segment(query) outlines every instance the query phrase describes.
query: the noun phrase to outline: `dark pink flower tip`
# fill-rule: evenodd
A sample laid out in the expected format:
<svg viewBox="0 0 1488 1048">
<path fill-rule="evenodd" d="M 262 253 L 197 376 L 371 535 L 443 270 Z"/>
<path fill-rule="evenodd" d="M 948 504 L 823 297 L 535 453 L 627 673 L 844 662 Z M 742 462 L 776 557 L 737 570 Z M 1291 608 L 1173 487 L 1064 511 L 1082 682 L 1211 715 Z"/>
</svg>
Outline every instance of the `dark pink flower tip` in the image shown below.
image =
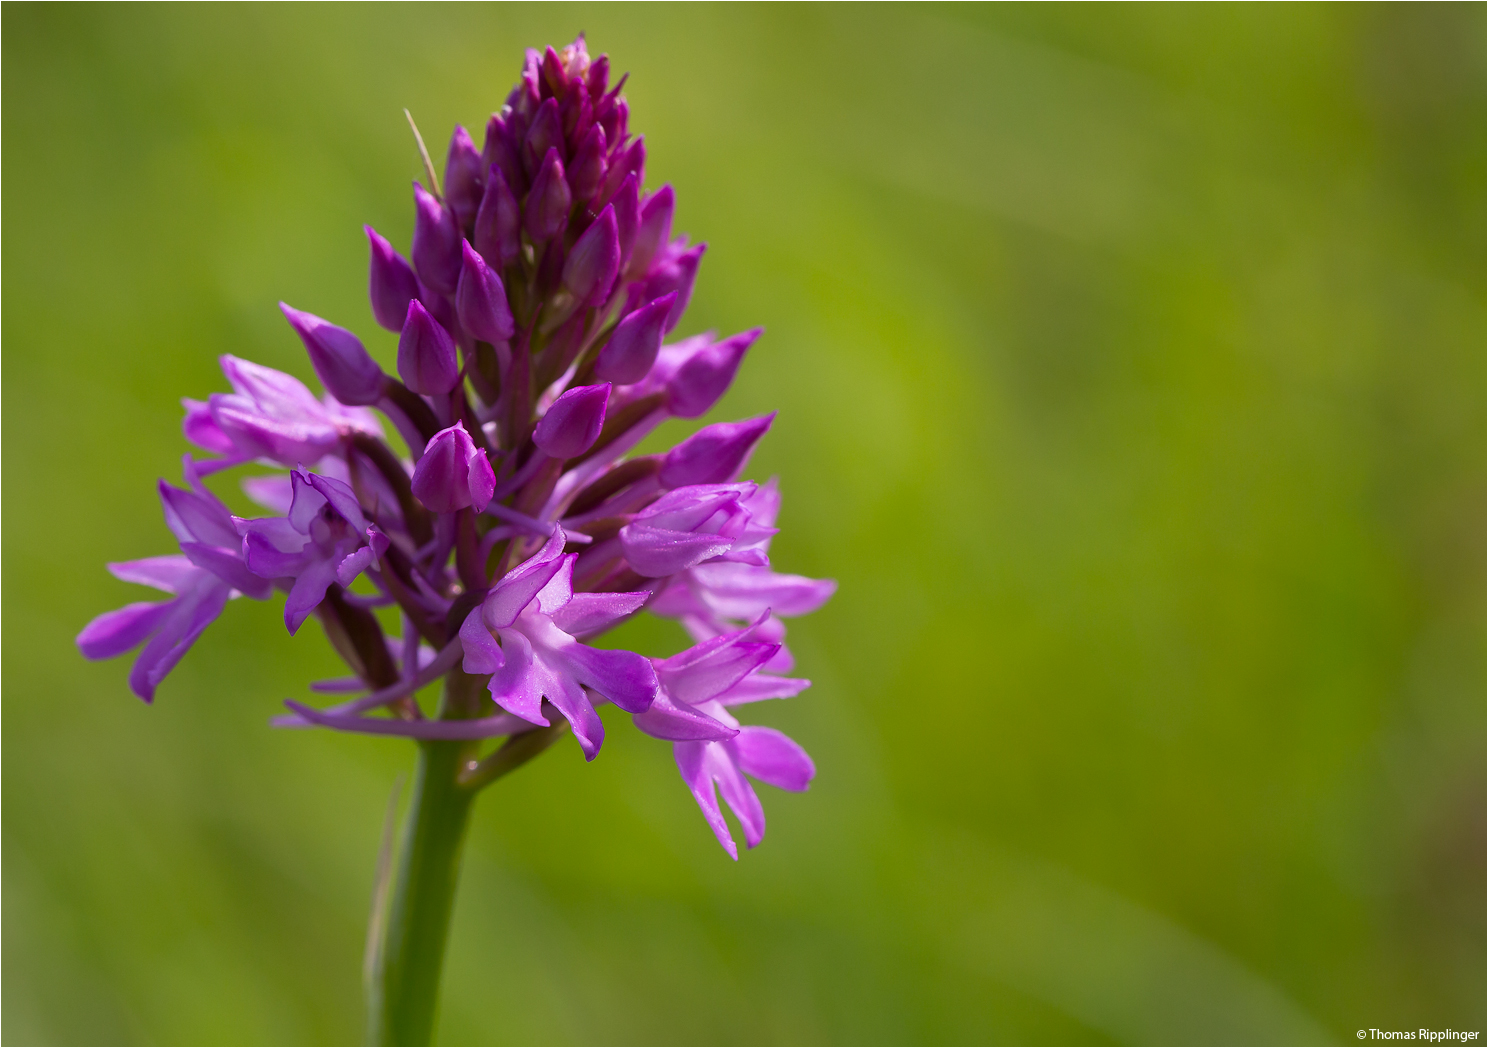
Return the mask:
<svg viewBox="0 0 1488 1048">
<path fill-rule="evenodd" d="M 455 218 L 434 196 L 426 191 L 418 182 L 414 182 L 416 213 L 411 252 L 413 264 L 420 279 L 435 290 L 448 294 L 454 292 L 459 273 L 461 236 Z"/>
<path fill-rule="evenodd" d="M 520 249 L 521 210 L 504 174 L 498 165 L 492 164 L 488 172 L 484 194 L 476 215 L 472 237 L 473 245 L 490 266 L 500 271 L 516 260 Z"/>
<path fill-rule="evenodd" d="M 608 202 L 617 192 L 627 176 L 633 174 L 636 178 L 638 186 L 643 180 L 646 150 L 643 136 L 639 136 L 611 162 L 599 199 L 603 202 Z M 612 141 L 620 141 L 614 136 L 609 136 Z"/>
<path fill-rule="evenodd" d="M 755 328 L 700 349 L 679 366 L 667 383 L 666 390 L 668 411 L 675 416 L 685 418 L 700 417 L 712 407 L 729 387 L 746 353 L 763 332 L 763 328 Z"/>
<path fill-rule="evenodd" d="M 528 184 L 521 164 L 519 143 L 513 139 L 507 120 L 500 114 L 493 114 L 488 122 L 481 160 L 487 167 L 494 166 L 500 170 L 513 193 L 520 193 Z"/>
<path fill-rule="evenodd" d="M 704 242 L 681 252 L 647 282 L 645 292 L 647 296 L 654 297 L 665 292 L 676 291 L 677 296 L 667 320 L 666 329 L 668 333 L 676 327 L 689 304 L 701 258 L 707 247 Z"/>
<path fill-rule="evenodd" d="M 476 338 L 493 344 L 510 338 L 515 330 L 503 283 L 497 274 L 468 242 L 462 244 L 462 262 L 456 297 L 456 310 L 461 326 Z"/>
<path fill-rule="evenodd" d="M 582 454 L 594 445 L 603 427 L 608 399 L 612 386 L 607 382 L 601 384 L 569 389 L 556 400 L 536 426 L 533 437 L 535 444 L 545 453 L 555 458 L 566 459 Z"/>
<path fill-rule="evenodd" d="M 603 129 L 596 125 L 591 128 L 575 152 L 567 173 L 573 199 L 583 202 L 592 198 L 600 188 L 606 169 L 607 143 Z"/>
<path fill-rule="evenodd" d="M 670 241 L 675 202 L 674 191 L 668 183 L 648 197 L 640 209 L 640 223 L 627 268 L 629 275 L 638 276 L 645 272 L 663 245 Z"/>
<path fill-rule="evenodd" d="M 561 162 L 563 156 L 564 138 L 558 102 L 552 97 L 541 103 L 530 124 L 522 148 L 522 158 L 527 172 L 535 177 L 540 165 L 545 165 L 549 150 L 555 150 Z"/>
<path fill-rule="evenodd" d="M 447 156 L 444 186 L 445 198 L 461 227 L 469 224 L 474 218 L 482 198 L 482 181 L 486 167 L 467 130 L 462 126 L 457 126 L 452 136 Z"/>
<path fill-rule="evenodd" d="M 437 513 L 452 513 L 461 508 L 472 507 L 478 512 L 483 511 L 489 503 L 494 489 L 495 477 L 484 451 L 476 448 L 460 421 L 453 426 L 441 431 L 431 438 L 414 472 L 411 483 L 413 494 L 428 508 Z"/>
<path fill-rule="evenodd" d="M 669 489 L 687 485 L 727 483 L 741 472 L 756 444 L 769 429 L 775 417 L 773 412 L 767 415 L 735 423 L 719 423 L 704 428 L 675 447 L 666 455 L 659 476 L 661 484 Z"/>
<path fill-rule="evenodd" d="M 563 165 L 556 148 L 549 148 L 535 176 L 525 204 L 524 217 L 525 228 L 536 244 L 546 242 L 559 232 L 566 222 L 571 205 L 571 194 L 565 178 Z"/>
<path fill-rule="evenodd" d="M 418 300 L 409 302 L 399 341 L 397 367 L 404 384 L 417 393 L 428 395 L 448 394 L 460 382 L 455 340 L 429 313 Z"/>
<path fill-rule="evenodd" d="M 400 331 L 409 301 L 418 296 L 418 283 L 411 266 L 392 246 L 369 225 L 364 227 L 370 243 L 369 296 L 374 317 L 380 326 L 393 331 Z"/>
<path fill-rule="evenodd" d="M 640 225 L 640 202 L 638 180 L 633 174 L 628 176 L 610 202 L 615 211 L 622 269 L 625 268 L 634 248 Z"/>
<path fill-rule="evenodd" d="M 301 311 L 280 302 L 280 308 L 305 345 L 315 371 L 327 391 L 338 400 L 347 405 L 366 405 L 374 403 L 380 398 L 385 378 L 380 368 L 353 333 L 309 313 Z"/>
<path fill-rule="evenodd" d="M 575 243 L 565 262 L 562 281 L 565 287 L 584 305 L 597 305 L 608 296 L 619 270 L 620 251 L 614 206 L 607 206 Z"/>
<path fill-rule="evenodd" d="M 657 357 L 665 331 L 666 321 L 675 304 L 675 292 L 663 296 L 628 314 L 618 325 L 596 359 L 595 373 L 597 377 L 622 385 L 638 382 L 649 372 Z"/>
</svg>

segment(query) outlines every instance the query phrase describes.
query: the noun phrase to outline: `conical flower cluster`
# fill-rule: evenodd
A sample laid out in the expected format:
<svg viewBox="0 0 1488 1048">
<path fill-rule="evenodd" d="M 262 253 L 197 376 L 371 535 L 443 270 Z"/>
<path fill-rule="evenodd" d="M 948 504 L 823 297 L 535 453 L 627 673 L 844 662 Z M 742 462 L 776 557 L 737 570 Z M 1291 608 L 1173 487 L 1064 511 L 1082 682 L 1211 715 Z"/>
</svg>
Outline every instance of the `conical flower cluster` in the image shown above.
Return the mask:
<svg viewBox="0 0 1488 1048">
<path fill-rule="evenodd" d="M 77 638 L 85 656 L 106 659 L 140 647 L 129 685 L 145 701 L 232 597 L 283 594 L 290 633 L 314 614 L 353 674 L 312 689 L 365 693 L 326 710 L 295 702 L 279 724 L 431 739 L 483 739 L 570 728 L 589 760 L 600 751 L 605 728 L 595 708 L 609 702 L 630 714 L 643 732 L 673 744 L 679 770 L 725 849 L 738 856 L 714 789 L 716 784 L 752 846 L 764 835 L 764 817 L 749 776 L 789 790 L 805 789 L 815 770 L 802 748 L 773 729 L 739 724 L 730 707 L 800 693 L 780 619 L 819 608 L 835 584 L 773 571 L 768 553 L 781 501 L 776 486 L 739 479 L 774 416 L 707 426 L 662 455 L 629 455 L 664 420 L 702 416 L 723 396 L 759 331 L 665 342 L 686 311 L 705 246 L 671 235 L 675 200 L 670 186 L 645 191 L 645 140 L 629 134 L 629 109 L 604 55 L 591 61 L 582 38 L 563 50 L 529 51 L 519 84 L 487 125 L 480 150 L 463 127 L 452 135 L 442 183 L 414 184 L 415 228 L 407 258 L 371 227 L 369 293 L 376 323 L 399 334 L 396 377 L 385 374 L 349 329 L 281 303 L 326 393 L 319 399 L 294 377 L 228 356 L 221 361 L 231 392 L 185 402 L 185 437 L 212 457 L 185 456 L 183 486 L 160 483 L 162 506 L 180 553 L 109 566 L 115 576 L 172 593 L 171 601 L 133 604 L 94 619 Z M 680 620 L 697 644 L 667 660 L 589 644 L 598 635 L 643 610 Z M 289 470 L 243 480 L 245 492 L 271 515 L 238 518 L 201 483 L 203 475 L 250 462 Z M 480 677 L 479 704 L 426 715 L 413 694 L 449 673 Z M 388 420 L 410 452 L 400 457 L 373 408 Z M 396 617 L 401 637 L 383 630 Z"/>
</svg>

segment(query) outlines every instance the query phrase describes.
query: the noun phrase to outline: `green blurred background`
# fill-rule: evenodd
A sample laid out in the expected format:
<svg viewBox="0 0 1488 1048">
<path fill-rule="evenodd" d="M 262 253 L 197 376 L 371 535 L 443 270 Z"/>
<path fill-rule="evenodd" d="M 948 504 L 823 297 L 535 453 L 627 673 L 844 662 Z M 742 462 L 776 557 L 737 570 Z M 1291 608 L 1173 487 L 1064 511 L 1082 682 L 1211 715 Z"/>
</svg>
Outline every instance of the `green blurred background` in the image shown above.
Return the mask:
<svg viewBox="0 0 1488 1048">
<path fill-rule="evenodd" d="M 268 730 L 267 718 L 336 662 L 315 627 L 291 642 L 274 607 L 235 602 L 146 708 L 125 690 L 126 661 L 85 665 L 71 639 L 91 616 L 147 594 L 107 577 L 102 562 L 170 551 L 152 481 L 178 471 L 180 398 L 224 388 L 214 358 L 230 352 L 311 377 L 278 298 L 354 326 L 389 364 L 396 340 L 370 322 L 362 221 L 407 244 L 417 161 L 400 109 L 410 107 L 439 155 L 456 121 L 478 130 L 517 76 L 523 47 L 588 36 L 615 59 L 650 151 L 649 184 L 677 186 L 679 228 L 711 243 L 686 330 L 768 328 L 715 420 L 780 409 L 752 475 L 780 474 L 786 497 L 777 566 L 841 580 L 836 600 L 790 630 L 809 693 L 753 716 L 793 733 L 820 767 L 809 794 L 767 793 L 767 841 L 734 865 L 713 841 L 666 752 L 619 718 L 592 766 L 570 742 L 485 795 L 477 808 L 451 944 L 439 1038 L 448 1043 L 1349 1042 L 1363 1028 L 1484 1028 L 1484 5 L 1439 6 L 108 6 L 4 6 L 4 1038 L 10 1043 L 349 1043 L 362 1036 L 359 964 L 383 809 L 412 752 L 404 742 Z M 619 638 L 656 654 L 681 647 L 680 631 L 654 623 Z"/>
</svg>

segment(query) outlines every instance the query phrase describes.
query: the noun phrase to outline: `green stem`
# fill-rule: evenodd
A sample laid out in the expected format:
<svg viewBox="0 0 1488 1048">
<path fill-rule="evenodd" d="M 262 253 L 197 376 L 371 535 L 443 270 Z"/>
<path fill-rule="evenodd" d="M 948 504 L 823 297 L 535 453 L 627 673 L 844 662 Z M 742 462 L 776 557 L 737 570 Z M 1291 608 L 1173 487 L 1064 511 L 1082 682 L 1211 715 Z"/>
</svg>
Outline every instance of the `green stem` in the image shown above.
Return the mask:
<svg viewBox="0 0 1488 1048">
<path fill-rule="evenodd" d="M 471 762 L 477 745 L 469 742 L 422 741 L 420 747 L 413 795 L 388 920 L 370 993 L 370 1041 L 379 1045 L 429 1045 L 432 1039 L 443 956 L 458 877 L 462 847 L 470 809 L 476 791 L 459 785 L 458 774 Z M 471 682 L 483 683 L 456 670 L 447 678 L 440 718 L 459 717 L 468 703 Z"/>
</svg>

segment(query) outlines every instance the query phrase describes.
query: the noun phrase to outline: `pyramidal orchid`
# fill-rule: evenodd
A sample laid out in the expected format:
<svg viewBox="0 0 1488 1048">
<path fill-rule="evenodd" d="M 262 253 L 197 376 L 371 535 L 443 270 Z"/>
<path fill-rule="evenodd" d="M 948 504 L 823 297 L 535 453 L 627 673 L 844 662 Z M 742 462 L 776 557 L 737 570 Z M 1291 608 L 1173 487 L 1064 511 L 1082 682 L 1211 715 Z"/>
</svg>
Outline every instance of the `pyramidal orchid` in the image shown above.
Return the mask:
<svg viewBox="0 0 1488 1048">
<path fill-rule="evenodd" d="M 700 418 L 723 396 L 760 331 L 666 341 L 684 316 L 706 247 L 672 234 L 677 202 L 671 186 L 645 189 L 645 142 L 629 130 L 629 107 L 604 55 L 591 60 L 582 37 L 563 49 L 528 50 L 519 82 L 486 125 L 481 149 L 463 127 L 453 131 L 442 186 L 419 139 L 427 177 L 413 185 L 415 225 L 407 257 L 369 225 L 371 318 L 398 336 L 396 375 L 386 375 L 350 328 L 280 303 L 326 393 L 318 397 L 296 378 L 230 356 L 220 358 L 230 392 L 185 402 L 184 437 L 203 454 L 184 456 L 182 486 L 159 482 L 161 505 L 178 552 L 108 566 L 115 577 L 169 594 L 100 615 L 76 639 L 83 656 L 100 660 L 139 650 L 127 683 L 146 702 L 232 598 L 284 599 L 284 623 L 292 635 L 313 616 L 351 672 L 310 690 L 347 693 L 329 707 L 289 699 L 277 726 L 408 737 L 418 744 L 418 775 L 397 871 L 369 931 L 371 1035 L 380 1043 L 428 1043 L 466 816 L 475 793 L 572 733 L 587 761 L 601 754 L 606 726 L 598 710 L 613 704 L 647 735 L 670 743 L 681 778 L 726 853 L 739 856 L 723 808 L 733 811 L 749 848 L 764 838 L 765 812 L 750 780 L 804 791 L 815 773 L 805 750 L 778 731 L 735 719 L 740 706 L 799 694 L 810 682 L 794 677 L 782 619 L 816 610 L 833 594 L 834 582 L 775 572 L 768 553 L 781 503 L 777 484 L 743 480 L 751 454 L 775 416 L 708 425 L 663 454 L 633 456 L 634 447 L 669 418 Z M 696 644 L 667 659 L 593 645 L 605 631 L 644 611 L 679 621 Z M 238 517 L 205 486 L 204 476 L 248 463 L 280 470 L 243 479 L 243 490 L 268 516 Z M 418 691 L 442 681 L 437 707 L 422 705 Z"/>
</svg>

